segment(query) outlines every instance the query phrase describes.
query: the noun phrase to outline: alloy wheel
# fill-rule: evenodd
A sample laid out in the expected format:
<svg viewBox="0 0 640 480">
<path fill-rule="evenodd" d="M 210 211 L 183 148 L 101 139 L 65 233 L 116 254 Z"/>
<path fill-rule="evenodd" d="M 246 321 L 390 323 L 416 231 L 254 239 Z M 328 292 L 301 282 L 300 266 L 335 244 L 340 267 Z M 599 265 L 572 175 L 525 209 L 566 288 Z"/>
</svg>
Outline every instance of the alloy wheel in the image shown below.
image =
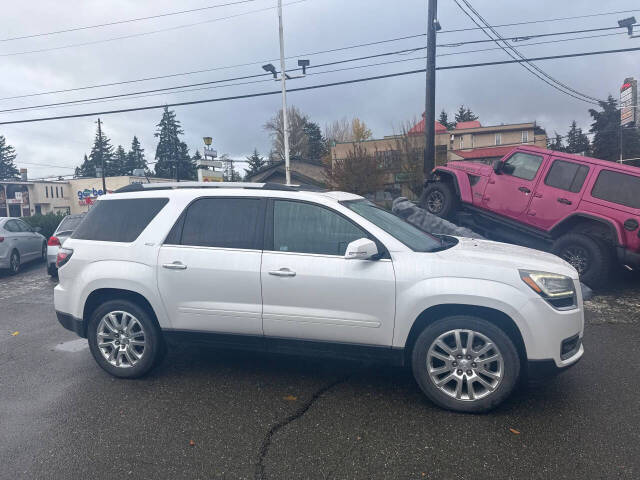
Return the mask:
<svg viewBox="0 0 640 480">
<path fill-rule="evenodd" d="M 11 272 L 15 274 L 19 271 L 20 265 L 20 259 L 17 253 L 15 252 L 11 254 L 10 263 L 10 268 Z"/>
<path fill-rule="evenodd" d="M 589 254 L 585 248 L 578 246 L 573 246 L 567 248 L 562 252 L 561 257 L 570 264 L 577 270 L 580 275 L 584 274 L 588 268 L 589 264 Z"/>
<path fill-rule="evenodd" d="M 427 368 L 430 380 L 440 391 L 457 400 L 466 401 L 478 400 L 489 395 L 497 389 L 504 376 L 504 360 L 502 354 L 495 343 L 485 335 L 476 331 L 464 329 L 455 329 L 443 333 L 434 340 L 429 348 L 427 355 Z"/>
<path fill-rule="evenodd" d="M 440 191 L 434 190 L 429 195 L 426 202 L 427 208 L 429 212 L 433 214 L 437 214 L 441 212 L 444 206 L 445 202 L 445 197 Z"/>
<path fill-rule="evenodd" d="M 45 243 L 42 248 L 42 252 L 41 257 L 42 255 L 42 260 L 46 260 L 47 252 L 47 244 Z"/>
<path fill-rule="evenodd" d="M 145 353 L 146 345 L 146 336 L 142 325 L 138 319 L 130 313 L 123 311 L 113 311 L 103 316 L 98 325 L 97 332 L 97 345 L 102 355 L 107 362 L 113 366 L 121 368 L 129 368 L 135 366 L 141 359 Z"/>
</svg>

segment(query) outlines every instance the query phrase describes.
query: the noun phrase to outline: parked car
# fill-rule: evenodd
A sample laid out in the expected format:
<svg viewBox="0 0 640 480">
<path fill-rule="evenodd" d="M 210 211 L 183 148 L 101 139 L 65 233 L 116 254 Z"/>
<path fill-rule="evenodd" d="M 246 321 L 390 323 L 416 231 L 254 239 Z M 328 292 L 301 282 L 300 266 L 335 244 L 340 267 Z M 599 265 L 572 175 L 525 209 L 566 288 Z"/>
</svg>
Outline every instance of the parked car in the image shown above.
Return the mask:
<svg viewBox="0 0 640 480">
<path fill-rule="evenodd" d="M 420 204 L 430 212 L 443 218 L 450 218 L 491 238 L 549 250 L 572 264 L 587 285 L 598 286 L 605 283 L 612 267 L 616 262 L 630 269 L 640 268 L 640 168 L 582 156 L 558 152 L 530 146 L 518 147 L 492 165 L 463 161 L 450 162 L 445 166 L 436 168 L 428 181 Z"/>
<path fill-rule="evenodd" d="M 81 222 L 85 215 L 83 212 L 82 214 L 68 215 L 63 218 L 53 234 L 47 241 L 47 271 L 50 276 L 57 276 L 56 258 L 59 248 L 73 232 Z"/>
<path fill-rule="evenodd" d="M 35 229 L 19 218 L 0 217 L 0 269 L 4 269 L 8 270 L 10 274 L 16 274 L 20 270 L 21 264 L 34 260 L 40 260 L 44 261 L 47 253 L 47 245 L 45 237 L 39 233 L 41 228 L 37 227 Z"/>
<path fill-rule="evenodd" d="M 58 322 L 87 340 L 97 364 L 115 377 L 130 378 L 144 375 L 161 359 L 166 344 L 193 339 L 225 347 L 254 349 L 290 354 L 330 355 L 383 360 L 410 366 L 421 389 L 435 404 L 458 411 L 477 412 L 493 408 L 508 396 L 522 377 L 534 378 L 561 371 L 575 364 L 583 356 L 583 299 L 576 269 L 554 255 L 513 245 L 427 234 L 357 195 L 340 192 L 309 192 L 281 185 L 259 184 L 208 184 L 184 182 L 177 184 L 138 184 L 101 197 L 58 253 L 59 284 L 53 290 Z"/>
</svg>

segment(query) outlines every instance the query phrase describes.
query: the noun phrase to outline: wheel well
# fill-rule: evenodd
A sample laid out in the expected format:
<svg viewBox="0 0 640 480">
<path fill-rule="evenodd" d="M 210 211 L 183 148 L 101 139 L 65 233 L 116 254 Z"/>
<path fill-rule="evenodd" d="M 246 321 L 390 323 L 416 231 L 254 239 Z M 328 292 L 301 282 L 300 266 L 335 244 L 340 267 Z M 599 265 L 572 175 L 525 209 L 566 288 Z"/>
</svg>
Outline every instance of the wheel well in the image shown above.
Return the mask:
<svg viewBox="0 0 640 480">
<path fill-rule="evenodd" d="M 460 198 L 460 191 L 457 179 L 452 173 L 445 171 L 436 170 L 435 174 L 439 176 L 441 182 L 448 184 L 453 187 L 455 194 Z"/>
<path fill-rule="evenodd" d="M 617 233 L 611 224 L 606 221 L 588 217 L 580 216 L 575 216 L 566 220 L 558 226 L 554 227 L 551 233 L 553 238 L 556 239 L 567 233 L 577 233 L 586 235 L 600 239 L 611 245 L 618 245 Z"/>
<path fill-rule="evenodd" d="M 525 346 L 520 332 L 514 321 L 507 315 L 501 311 L 485 307 L 460 304 L 444 304 L 431 307 L 423 311 L 414 322 L 407 339 L 405 346 L 406 357 L 405 362 L 410 365 L 411 361 L 410 357 L 416 340 L 420 333 L 428 326 L 438 320 L 453 315 L 467 315 L 481 318 L 495 325 L 508 335 L 513 342 L 518 353 L 523 371 L 526 366 L 527 359 Z"/>
<path fill-rule="evenodd" d="M 145 297 L 139 293 L 128 290 L 110 288 L 96 289 L 89 295 L 85 303 L 83 313 L 84 333 L 86 338 L 86 330 L 90 317 L 98 306 L 108 300 L 121 299 L 130 301 L 145 309 L 150 314 L 158 329 L 160 329 L 156 315 L 151 305 Z"/>
</svg>

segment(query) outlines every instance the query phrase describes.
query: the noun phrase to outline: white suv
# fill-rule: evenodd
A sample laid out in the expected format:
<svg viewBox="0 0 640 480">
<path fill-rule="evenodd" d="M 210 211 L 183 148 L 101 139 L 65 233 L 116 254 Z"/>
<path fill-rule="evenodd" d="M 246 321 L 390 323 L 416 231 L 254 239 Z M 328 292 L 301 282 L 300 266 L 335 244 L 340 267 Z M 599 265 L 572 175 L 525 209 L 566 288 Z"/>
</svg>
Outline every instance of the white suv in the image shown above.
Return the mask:
<svg viewBox="0 0 640 480">
<path fill-rule="evenodd" d="M 506 244 L 471 239 L 429 235 L 359 196 L 341 192 L 307 192 L 276 184 L 136 184 L 102 197 L 58 253 L 59 283 L 55 289 L 55 308 L 61 325 L 88 339 L 93 357 L 104 370 L 118 377 L 138 377 L 149 371 L 162 357 L 167 342 L 195 337 L 223 347 L 258 349 L 274 352 L 378 359 L 411 366 L 419 386 L 434 403 L 449 409 L 471 412 L 487 411 L 506 399 L 520 378 L 553 373 L 575 364 L 583 354 L 583 320 L 582 295 L 576 271 L 569 264 L 550 254 Z"/>
</svg>

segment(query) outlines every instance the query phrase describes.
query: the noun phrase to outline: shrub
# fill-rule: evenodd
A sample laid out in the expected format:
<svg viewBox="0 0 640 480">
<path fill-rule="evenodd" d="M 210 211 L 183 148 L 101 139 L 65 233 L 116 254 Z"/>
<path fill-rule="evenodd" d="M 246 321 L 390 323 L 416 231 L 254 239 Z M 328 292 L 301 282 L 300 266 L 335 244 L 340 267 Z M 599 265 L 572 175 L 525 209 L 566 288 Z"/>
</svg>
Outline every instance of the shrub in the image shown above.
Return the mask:
<svg viewBox="0 0 640 480">
<path fill-rule="evenodd" d="M 40 214 L 26 217 L 22 217 L 23 220 L 33 227 L 41 227 L 41 234 L 47 238 L 53 235 L 55 230 L 65 215 L 61 213 L 53 213 L 51 212 L 44 215 Z"/>
</svg>

